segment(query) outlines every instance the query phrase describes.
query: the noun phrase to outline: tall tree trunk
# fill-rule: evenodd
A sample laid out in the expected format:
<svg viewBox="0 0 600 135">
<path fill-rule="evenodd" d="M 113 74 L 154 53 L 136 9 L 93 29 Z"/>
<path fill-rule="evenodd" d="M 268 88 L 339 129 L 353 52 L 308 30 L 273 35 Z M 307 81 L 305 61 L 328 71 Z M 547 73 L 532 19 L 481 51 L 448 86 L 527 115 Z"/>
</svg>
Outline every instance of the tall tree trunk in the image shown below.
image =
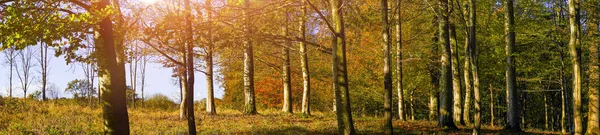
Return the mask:
<svg viewBox="0 0 600 135">
<path fill-rule="evenodd" d="M 441 77 L 440 82 L 441 86 L 440 101 L 440 113 L 438 121 L 439 126 L 444 128 L 453 129 L 457 129 L 452 116 L 453 112 L 453 102 L 452 73 L 452 68 L 450 43 L 449 30 L 449 19 L 448 0 L 439 0 L 439 13 L 438 15 L 439 25 L 438 25 L 440 37 L 439 44 L 442 50 L 441 53 Z"/>
<path fill-rule="evenodd" d="M 516 87 L 516 71 L 513 49 L 515 45 L 515 41 L 514 18 L 513 0 L 505 0 L 504 7 L 506 11 L 505 20 L 506 46 L 506 61 L 507 69 L 506 73 L 507 103 L 508 108 L 507 115 L 507 124 L 505 128 L 512 131 L 521 131 L 520 124 L 521 124 L 520 119 L 521 121 L 519 102 L 519 93 Z"/>
<path fill-rule="evenodd" d="M 405 119 L 404 108 L 405 110 L 404 103 L 403 85 L 403 81 L 402 52 L 403 45 L 402 40 L 402 21 L 401 2 L 403 0 L 396 0 L 396 4 L 397 8 L 395 9 L 396 11 L 395 20 L 396 18 L 396 48 L 397 46 L 396 53 L 396 62 L 397 84 L 398 102 L 398 106 L 399 120 L 404 121 Z"/>
<path fill-rule="evenodd" d="M 144 54 L 142 57 L 143 62 L 142 60 L 141 71 L 141 105 L 142 109 L 144 106 L 145 96 L 144 97 L 145 84 L 146 70 L 147 60 L 148 62 L 147 54 Z"/>
<path fill-rule="evenodd" d="M 194 84 L 195 80 L 194 65 L 194 53 L 193 49 L 194 47 L 194 43 L 192 23 L 192 17 L 190 0 L 184 0 L 184 7 L 185 11 L 184 13 L 185 17 L 186 31 L 186 42 L 187 58 L 186 62 L 187 78 L 187 86 L 185 90 L 186 91 L 185 98 L 186 96 L 186 101 L 188 105 L 186 109 L 187 113 L 186 116 L 188 127 L 188 133 L 191 135 L 196 135 L 196 129 L 194 113 L 194 106 L 193 102 L 194 98 Z"/>
<path fill-rule="evenodd" d="M 333 88 L 335 92 L 336 107 L 337 109 L 336 113 L 337 117 L 338 125 L 338 134 L 346 134 L 344 135 L 356 134 L 354 128 L 351 111 L 348 82 L 346 52 L 346 41 L 344 23 L 343 15 L 344 9 L 342 5 L 344 4 L 344 0 L 330 0 L 330 6 L 332 21 L 334 26 L 333 35 L 332 49 L 333 63 Z"/>
<path fill-rule="evenodd" d="M 460 76 L 460 71 L 458 51 L 458 42 L 457 42 L 455 26 L 451 23 L 449 27 L 450 43 L 451 56 L 452 68 L 452 75 L 453 97 L 453 118 L 455 121 L 455 123 L 459 123 L 462 125 L 466 124 L 465 123 L 463 118 L 462 101 L 461 87 Z"/>
<path fill-rule="evenodd" d="M 12 98 L 13 84 L 13 79 L 14 65 L 15 67 L 14 63 L 15 53 L 14 55 L 15 50 L 14 48 L 10 48 L 4 51 L 6 52 L 4 53 L 8 52 L 8 54 L 6 54 L 7 60 L 8 58 L 9 66 L 10 66 L 9 69 L 9 97 Z"/>
<path fill-rule="evenodd" d="M 591 17 L 589 21 L 590 30 L 589 31 L 590 35 L 594 35 L 592 41 L 590 46 L 589 44 L 590 56 L 590 71 L 589 76 L 590 84 L 588 94 L 589 92 L 589 102 L 588 109 L 589 107 L 588 116 L 588 120 L 586 134 L 600 134 L 600 104 L 598 86 L 600 76 L 599 67 L 599 63 L 600 53 L 599 48 L 600 38 L 598 38 L 598 24 L 600 23 L 600 19 L 593 17 Z"/>
<path fill-rule="evenodd" d="M 187 110 L 186 109 L 188 105 L 187 100 L 187 96 L 185 96 L 187 92 L 186 90 L 187 84 L 187 71 L 183 70 L 185 71 L 181 71 L 181 75 L 179 76 L 180 92 L 180 109 L 179 107 L 180 115 L 180 119 L 182 119 L 186 118 L 187 114 Z M 184 64 L 185 66 L 185 57 L 183 57 Z M 187 53 L 183 53 L 184 56 Z M 182 69 L 186 69 L 184 68 L 182 67 Z M 184 48 L 183 46 L 182 48 Z"/>
<path fill-rule="evenodd" d="M 252 34 L 250 19 L 248 15 L 250 4 L 249 0 L 244 0 L 243 19 L 245 23 L 243 27 L 244 31 L 244 39 L 243 43 L 244 49 L 244 85 L 245 101 L 244 114 L 254 115 L 259 113 L 256 110 L 254 91 L 254 58 L 252 40 L 250 37 Z"/>
<path fill-rule="evenodd" d="M 282 68 L 283 76 L 283 86 L 284 98 L 282 111 L 284 112 L 293 113 L 292 98 L 291 80 L 290 67 L 290 50 L 291 44 L 289 40 L 285 40 L 282 48 L 283 62 Z M 289 18 L 289 14 L 286 8 L 283 14 L 285 20 L 285 24 L 283 29 L 282 34 L 289 38 L 289 35 L 290 37 L 288 24 L 290 19 Z"/>
<path fill-rule="evenodd" d="M 47 53 L 48 45 L 44 43 L 43 39 L 42 39 L 40 47 L 40 61 L 41 73 L 42 97 L 43 101 L 46 101 L 47 99 L 46 93 L 47 77 Z"/>
<path fill-rule="evenodd" d="M 212 21 L 213 14 L 212 11 L 212 0 L 207 0 L 205 1 L 207 8 L 207 20 L 209 24 L 208 38 L 209 42 L 206 49 L 207 52 L 206 57 L 206 69 L 207 89 L 206 110 L 207 114 L 211 115 L 215 115 L 217 113 L 216 111 L 216 107 L 214 101 L 214 81 L 213 76 L 214 78 L 213 67 L 213 54 L 214 42 L 213 31 L 212 27 L 214 24 Z"/>
<path fill-rule="evenodd" d="M 545 125 L 544 123 L 545 130 L 548 130 L 549 126 L 549 122 L 548 111 L 548 103 L 546 94 L 543 95 L 544 103 L 544 111 Z"/>
<path fill-rule="evenodd" d="M 133 80 L 133 84 L 132 88 L 133 86 L 132 99 L 132 108 L 136 108 L 135 107 L 136 98 L 135 100 L 136 95 L 135 97 L 137 90 L 137 73 L 138 63 L 138 59 L 137 57 L 139 56 L 134 56 L 133 59 L 133 63 L 132 61 L 134 68 L 132 72 L 133 72 L 133 77 L 132 82 Z M 135 55 L 138 55 L 137 52 L 134 52 L 137 54 L 133 54 Z"/>
<path fill-rule="evenodd" d="M 388 17 L 388 0 L 381 0 L 382 26 L 383 29 L 382 32 L 383 39 L 382 42 L 384 53 L 384 68 L 383 66 L 384 78 L 384 115 L 385 119 L 384 124 L 384 132 L 387 134 L 393 134 L 392 119 L 392 91 L 393 87 L 392 82 L 392 74 L 390 70 L 391 66 L 391 43 L 390 39 L 391 37 L 390 33 L 390 29 Z"/>
<path fill-rule="evenodd" d="M 579 0 L 569 0 L 569 22 L 570 30 L 569 51 L 571 59 L 570 58 L 573 68 L 573 110 L 575 130 L 575 135 L 583 134 L 583 121 L 581 109 L 582 104 L 581 103 L 582 97 L 581 93 L 582 93 L 581 89 L 582 81 L 580 61 L 581 56 L 580 49 L 580 26 L 579 17 L 580 19 L 579 10 Z"/>
<path fill-rule="evenodd" d="M 301 65 L 302 70 L 303 86 L 303 90 L 302 109 L 302 113 L 309 115 L 311 115 L 310 110 L 310 100 L 310 75 L 308 62 L 307 47 L 305 43 L 303 42 L 299 42 L 300 47 Z M 299 28 L 300 36 L 302 40 L 306 40 L 306 17 L 307 13 L 306 4 L 306 0 L 302 0 L 301 9 L 300 26 Z"/>
<path fill-rule="evenodd" d="M 465 89 L 465 95 L 463 109 L 463 119 L 466 125 L 472 124 L 471 123 L 471 119 L 470 115 L 471 105 L 472 99 L 471 101 L 472 95 L 471 94 L 473 93 L 472 88 L 470 75 L 471 70 L 470 69 L 471 67 L 470 62 L 470 58 L 468 48 L 469 45 L 468 40 L 470 39 L 467 39 L 467 44 L 465 44 L 465 53 L 466 57 L 463 58 L 465 59 L 464 64 L 463 70 Z"/>
<path fill-rule="evenodd" d="M 465 68 L 470 67 L 472 73 L 473 79 L 473 92 L 475 100 L 475 115 L 473 129 L 474 134 L 479 134 L 481 125 L 481 103 L 479 78 L 478 73 L 477 51 L 476 42 L 477 44 L 476 35 L 476 28 L 477 24 L 476 13 L 476 0 L 470 0 L 469 3 L 469 33 L 468 31 L 469 36 L 469 40 L 467 49 L 468 55 L 467 59 L 470 66 L 466 66 Z M 492 103 L 492 113 L 490 114 L 492 118 L 492 127 L 493 125 L 493 102 Z M 466 100 L 465 106 L 469 106 L 470 102 Z M 470 87 L 467 87 L 467 92 L 470 93 Z M 468 114 L 469 109 L 465 108 L 465 112 Z M 464 79 L 466 83 L 469 84 L 468 79 Z M 490 93 L 492 101 L 493 101 L 493 96 L 492 93 Z M 465 74 L 468 74 L 468 71 L 466 70 Z M 466 119 L 468 122 L 468 116 Z M 465 98 L 470 98 L 469 96 Z M 467 75 L 464 76 L 467 77 Z M 469 115 L 464 115 L 467 116 Z"/>
<path fill-rule="evenodd" d="M 566 134 L 567 132 L 567 125 L 566 121 L 567 117 L 566 102 L 567 104 L 566 91 L 566 80 L 564 76 L 564 73 L 561 69 L 560 77 L 561 75 L 561 118 L 560 122 L 561 126 L 561 133 Z M 562 68 L 563 70 L 565 69 L 563 68 Z"/>
<path fill-rule="evenodd" d="M 560 119 L 561 133 L 566 134 L 567 132 L 567 101 L 568 99 L 566 94 L 567 92 L 567 80 L 564 72 L 566 69 L 565 63 L 564 62 L 565 56 L 563 48 L 564 48 L 562 42 L 561 44 L 557 37 L 558 36 L 554 36 L 554 40 L 557 42 L 557 46 L 561 47 L 560 54 L 560 59 L 561 65 L 559 73 L 561 85 L 560 97 L 561 99 L 561 112 Z M 554 0 L 556 1 L 552 1 L 555 3 L 554 8 L 554 16 L 556 16 L 554 21 L 555 33 L 557 35 L 562 34 L 558 31 L 562 28 L 560 28 L 560 23 L 561 23 L 563 19 L 562 14 L 562 1 Z"/>
<path fill-rule="evenodd" d="M 98 57 L 98 68 L 101 86 L 100 87 L 101 92 L 104 124 L 105 134 L 129 134 L 129 125 L 127 108 L 126 103 L 126 82 L 125 78 L 124 65 L 120 64 L 119 56 L 120 56 L 124 53 L 118 48 L 119 44 L 115 45 L 115 38 L 113 34 L 113 23 L 110 17 L 105 17 L 98 23 L 99 28 L 95 29 L 95 44 L 98 55 L 102 56 L 104 57 Z M 92 9 L 94 11 L 102 10 L 108 6 L 111 0 L 94 0 L 92 3 L 93 7 L 97 7 Z"/>
<path fill-rule="evenodd" d="M 414 89 L 412 90 L 411 91 L 409 99 L 410 103 L 409 102 L 410 108 L 410 120 L 414 121 L 415 119 L 415 110 L 414 106 L 415 108 L 414 101 L 414 94 L 415 90 Z"/>
<path fill-rule="evenodd" d="M 495 126 L 494 119 L 495 121 L 494 104 L 494 99 L 495 99 L 493 95 L 493 87 L 491 83 L 490 86 L 490 109 L 491 121 L 490 123 L 493 128 Z"/>
</svg>

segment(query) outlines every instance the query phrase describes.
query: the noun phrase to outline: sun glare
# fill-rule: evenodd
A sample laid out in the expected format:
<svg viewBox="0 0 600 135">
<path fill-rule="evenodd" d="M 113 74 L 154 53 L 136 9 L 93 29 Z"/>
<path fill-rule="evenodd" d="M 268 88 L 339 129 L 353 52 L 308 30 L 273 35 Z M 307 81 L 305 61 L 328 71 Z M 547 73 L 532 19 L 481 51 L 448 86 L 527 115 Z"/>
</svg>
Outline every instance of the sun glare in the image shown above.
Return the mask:
<svg viewBox="0 0 600 135">
<path fill-rule="evenodd" d="M 154 4 L 158 2 L 160 0 L 141 0 L 143 3 L 148 4 Z"/>
</svg>

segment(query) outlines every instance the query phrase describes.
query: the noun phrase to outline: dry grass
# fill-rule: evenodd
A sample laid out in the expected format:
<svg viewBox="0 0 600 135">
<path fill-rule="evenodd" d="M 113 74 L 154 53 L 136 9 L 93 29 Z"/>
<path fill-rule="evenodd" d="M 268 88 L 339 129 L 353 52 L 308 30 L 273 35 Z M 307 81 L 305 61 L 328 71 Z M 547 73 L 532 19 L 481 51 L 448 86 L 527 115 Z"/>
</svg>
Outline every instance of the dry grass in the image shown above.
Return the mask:
<svg viewBox="0 0 600 135">
<path fill-rule="evenodd" d="M 98 108 L 92 108 L 67 102 L 53 101 L 45 103 L 29 100 L 12 99 L 12 100 L 0 99 L 0 135 L 5 134 L 13 135 L 14 134 L 102 134 L 102 127 L 101 110 Z M 217 109 L 218 115 L 213 116 L 204 114 L 200 109 L 196 113 L 196 122 L 198 130 L 200 134 L 287 134 L 295 135 L 300 134 L 335 134 L 337 125 L 334 115 L 329 112 L 314 112 L 312 116 L 305 116 L 298 114 L 286 114 L 282 113 L 278 110 L 263 110 L 259 111 L 260 115 L 243 115 L 240 111 L 227 109 Z M 187 130 L 186 122 L 180 119 L 178 110 L 163 111 L 146 109 L 129 109 L 130 127 L 133 134 L 185 134 Z M 470 134 L 471 130 L 464 127 L 457 131 L 446 131 L 435 126 L 435 123 L 426 121 L 409 121 L 407 122 L 395 121 L 394 124 L 396 134 Z M 382 134 L 381 130 L 382 124 L 381 118 L 369 117 L 355 117 L 355 126 L 358 134 Z M 504 132 L 497 128 L 484 127 L 484 134 L 519 134 L 515 133 Z M 553 134 L 550 132 L 544 132 L 537 131 L 520 134 Z"/>
</svg>

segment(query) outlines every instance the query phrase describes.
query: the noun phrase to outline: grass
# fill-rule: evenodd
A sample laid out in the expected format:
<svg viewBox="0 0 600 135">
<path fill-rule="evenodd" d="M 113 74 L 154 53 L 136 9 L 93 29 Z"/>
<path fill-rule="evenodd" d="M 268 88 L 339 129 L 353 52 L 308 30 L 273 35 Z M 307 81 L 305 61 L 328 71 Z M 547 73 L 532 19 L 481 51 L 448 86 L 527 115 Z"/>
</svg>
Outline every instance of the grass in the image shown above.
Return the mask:
<svg viewBox="0 0 600 135">
<path fill-rule="evenodd" d="M 103 130 L 101 116 L 102 111 L 98 108 L 93 108 L 64 101 L 51 101 L 44 103 L 32 100 L 13 99 L 9 100 L 0 98 L 0 135 L 6 134 L 10 135 L 17 134 L 101 134 Z M 292 135 L 309 134 L 336 134 L 337 123 L 332 112 L 314 112 L 312 116 L 306 116 L 299 114 L 288 114 L 282 113 L 278 110 L 259 110 L 260 115 L 243 115 L 240 111 L 234 110 L 217 108 L 218 116 L 206 115 L 201 110 L 196 110 L 196 123 L 199 134 L 274 134 L 283 135 L 288 134 Z M 170 111 L 147 109 L 129 109 L 130 126 L 132 134 L 187 134 L 187 121 L 179 119 L 179 110 L 168 110 Z M 463 126 L 459 131 L 446 131 L 435 126 L 435 122 L 423 121 L 394 121 L 394 131 L 398 134 L 470 134 L 471 130 Z M 375 117 L 355 117 L 355 127 L 358 134 L 382 134 L 382 119 Z M 484 127 L 483 134 L 556 134 L 552 132 L 532 131 L 522 133 L 516 133 L 504 132 L 498 128 Z"/>
</svg>

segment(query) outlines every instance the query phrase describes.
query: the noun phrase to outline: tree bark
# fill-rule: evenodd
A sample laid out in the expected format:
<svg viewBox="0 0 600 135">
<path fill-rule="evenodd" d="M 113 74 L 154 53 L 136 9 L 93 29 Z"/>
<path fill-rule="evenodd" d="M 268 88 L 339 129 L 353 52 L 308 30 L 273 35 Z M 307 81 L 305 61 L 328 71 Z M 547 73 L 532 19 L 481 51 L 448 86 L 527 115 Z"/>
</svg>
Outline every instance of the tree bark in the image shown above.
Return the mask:
<svg viewBox="0 0 600 135">
<path fill-rule="evenodd" d="M 40 51 L 40 60 L 41 74 L 42 96 L 42 100 L 45 101 L 47 100 L 46 92 L 47 78 L 47 66 L 48 68 L 47 61 L 48 63 L 47 55 L 48 45 L 44 43 L 43 39 L 41 40 Z"/>
<path fill-rule="evenodd" d="M 505 19 L 506 45 L 506 61 L 507 69 L 506 73 L 507 103 L 508 108 L 507 115 L 507 124 L 505 128 L 512 131 L 521 131 L 520 124 L 521 124 L 520 119 L 521 121 L 519 102 L 519 93 L 516 86 L 516 71 L 513 49 L 515 45 L 515 40 L 514 19 L 513 0 L 506 0 L 504 6 L 506 12 Z"/>
<path fill-rule="evenodd" d="M 282 111 L 285 112 L 289 113 L 293 113 L 292 98 L 291 80 L 290 67 L 290 50 L 291 44 L 289 40 L 285 40 L 284 43 L 285 44 L 282 48 L 283 62 L 282 68 L 283 76 L 283 88 L 284 98 Z M 289 35 L 290 37 L 288 24 L 290 19 L 289 18 L 289 14 L 286 9 L 283 10 L 285 10 L 283 14 L 285 21 L 284 20 L 285 23 L 282 34 L 289 38 Z"/>
<path fill-rule="evenodd" d="M 250 115 L 259 114 L 256 110 L 255 102 L 254 89 L 254 58 L 252 40 L 251 36 L 252 34 L 250 19 L 248 15 L 250 4 L 249 0 L 244 0 L 243 20 L 246 24 L 243 26 L 244 32 L 244 39 L 243 43 L 244 49 L 244 85 L 245 101 L 244 114 Z"/>
<path fill-rule="evenodd" d="M 583 121 L 581 109 L 582 104 L 581 103 L 582 97 L 581 93 L 582 93 L 581 89 L 582 81 L 580 61 L 581 57 L 580 44 L 580 26 L 579 17 L 580 19 L 579 10 L 579 0 L 568 0 L 569 4 L 569 17 L 570 35 L 569 46 L 568 46 L 571 59 L 570 58 L 573 68 L 573 110 L 575 130 L 575 135 L 583 134 Z"/>
<path fill-rule="evenodd" d="M 397 5 L 395 18 L 396 20 L 396 48 L 397 46 L 396 53 L 396 60 L 397 66 L 396 64 L 397 82 L 398 102 L 398 106 L 399 120 L 404 121 L 405 119 L 404 108 L 405 110 L 404 103 L 403 80 L 403 75 L 402 50 L 403 46 L 402 39 L 402 21 L 401 2 L 403 0 L 396 0 L 396 7 Z"/>
<path fill-rule="evenodd" d="M 391 67 L 391 43 L 390 39 L 391 37 L 390 33 L 390 29 L 388 17 L 388 0 L 381 0 L 382 26 L 383 27 L 382 34 L 382 42 L 384 53 L 384 65 L 383 69 L 384 75 L 384 113 L 384 132 L 387 134 L 393 134 L 392 119 L 392 91 L 393 87 L 392 82 L 392 74 L 390 69 Z"/>
<path fill-rule="evenodd" d="M 311 115 L 310 110 L 311 112 L 310 105 L 311 102 L 310 97 L 310 74 L 308 62 L 307 47 L 305 43 L 303 42 L 299 42 L 300 49 L 301 63 L 302 72 L 303 84 L 303 90 L 302 109 L 302 113 L 309 115 Z M 306 17 L 307 13 L 306 4 L 306 0 L 302 0 L 301 9 L 301 15 L 299 31 L 300 33 L 300 37 L 304 40 L 306 40 Z"/>
<path fill-rule="evenodd" d="M 481 107 L 480 88 L 478 72 L 477 51 L 476 42 L 477 44 L 476 35 L 476 28 L 477 24 L 476 13 L 476 0 L 470 0 L 469 3 L 469 33 L 468 31 L 469 36 L 469 40 L 467 49 L 468 55 L 467 59 L 471 65 L 464 68 L 470 67 L 472 73 L 473 79 L 473 91 L 475 102 L 474 107 L 475 105 L 475 115 L 473 129 L 474 129 L 473 134 L 480 134 L 481 120 Z M 492 127 L 493 125 L 493 98 L 494 98 L 492 93 L 489 94 L 492 101 L 491 108 Z M 470 102 L 466 100 L 465 106 L 469 106 Z M 467 87 L 467 96 L 469 93 L 470 87 Z M 469 84 L 468 79 L 464 79 L 466 83 Z M 467 113 L 468 114 L 469 109 L 464 108 Z M 468 71 L 466 70 L 465 74 L 468 74 Z M 468 116 L 466 119 L 468 122 Z M 465 98 L 470 98 L 469 96 Z M 467 77 L 467 75 L 464 76 Z"/>
<path fill-rule="evenodd" d="M 185 0 L 184 3 L 185 13 L 184 11 L 185 16 L 186 32 L 186 41 L 187 59 L 186 61 L 187 79 L 186 96 L 186 101 L 188 105 L 186 109 L 187 113 L 186 116 L 188 127 L 188 133 L 191 135 L 196 135 L 196 129 L 194 113 L 194 106 L 193 102 L 194 96 L 194 84 L 195 80 L 194 65 L 194 50 L 193 52 L 194 44 L 193 31 L 192 24 L 192 20 L 191 7 L 190 0 Z"/>
<path fill-rule="evenodd" d="M 453 130 L 457 128 L 454 122 L 452 114 L 453 114 L 453 102 L 452 73 L 452 68 L 450 43 L 449 30 L 449 19 L 448 0 L 439 0 L 439 18 L 438 16 L 439 25 L 438 25 L 440 37 L 439 44 L 442 49 L 441 54 L 441 67 L 442 65 L 440 83 L 441 88 L 440 99 L 440 113 L 438 121 L 439 126 L 445 128 Z"/>
<path fill-rule="evenodd" d="M 348 83 L 347 67 L 346 52 L 346 41 L 344 24 L 343 13 L 343 9 L 344 0 L 330 0 L 330 6 L 332 21 L 334 26 L 333 35 L 332 49 L 333 63 L 333 88 L 335 92 L 336 107 L 337 109 L 336 113 L 337 117 L 338 125 L 338 134 L 352 135 L 356 134 L 355 131 L 351 111 Z"/>
<path fill-rule="evenodd" d="M 144 94 L 145 86 L 146 70 L 147 60 L 148 62 L 147 54 L 144 54 L 144 56 L 142 56 L 142 61 L 143 59 L 141 67 L 141 106 L 142 108 L 146 105 L 144 105 L 145 98 Z"/>
<path fill-rule="evenodd" d="M 590 82 L 589 83 L 589 102 L 588 109 L 589 107 L 588 116 L 588 120 L 586 134 L 600 134 L 600 104 L 598 86 L 600 76 L 599 67 L 600 49 L 599 48 L 600 38 L 598 38 L 598 24 L 600 23 L 599 19 L 595 18 L 596 17 L 591 17 L 589 21 L 590 30 L 588 35 L 594 35 L 593 38 L 594 39 L 589 46 L 590 55 L 589 78 Z"/>
<path fill-rule="evenodd" d="M 98 55 L 102 56 L 104 57 L 98 57 L 98 69 L 100 78 L 102 103 L 105 134 L 129 134 L 129 125 L 127 108 L 126 103 L 126 87 L 124 65 L 119 63 L 118 57 L 124 53 L 115 44 L 115 40 L 113 34 L 113 23 L 110 17 L 104 17 L 99 23 L 99 28 L 95 30 L 95 44 Z M 109 0 L 96 0 L 91 3 L 97 8 L 91 9 L 94 11 L 102 10 L 108 6 L 110 2 Z"/>
<path fill-rule="evenodd" d="M 452 75 L 453 97 L 453 118 L 455 121 L 455 123 L 459 123 L 462 125 L 466 124 L 465 123 L 463 118 L 462 101 L 461 87 L 459 66 L 458 45 L 456 34 L 455 26 L 452 24 L 450 24 L 449 29 L 451 54 L 452 70 Z"/>
<path fill-rule="evenodd" d="M 213 31 L 212 27 L 214 24 L 212 21 L 212 16 L 213 18 L 212 11 L 212 0 L 206 0 L 205 2 L 207 6 L 207 20 L 210 26 L 209 25 L 208 38 L 209 42 L 206 47 L 206 53 L 207 53 L 205 58 L 206 60 L 206 69 L 207 89 L 206 110 L 207 114 L 212 115 L 213 115 L 217 114 L 216 109 L 216 107 L 214 101 L 214 81 L 213 76 L 214 78 L 213 63 L 213 54 L 214 42 Z"/>
</svg>

